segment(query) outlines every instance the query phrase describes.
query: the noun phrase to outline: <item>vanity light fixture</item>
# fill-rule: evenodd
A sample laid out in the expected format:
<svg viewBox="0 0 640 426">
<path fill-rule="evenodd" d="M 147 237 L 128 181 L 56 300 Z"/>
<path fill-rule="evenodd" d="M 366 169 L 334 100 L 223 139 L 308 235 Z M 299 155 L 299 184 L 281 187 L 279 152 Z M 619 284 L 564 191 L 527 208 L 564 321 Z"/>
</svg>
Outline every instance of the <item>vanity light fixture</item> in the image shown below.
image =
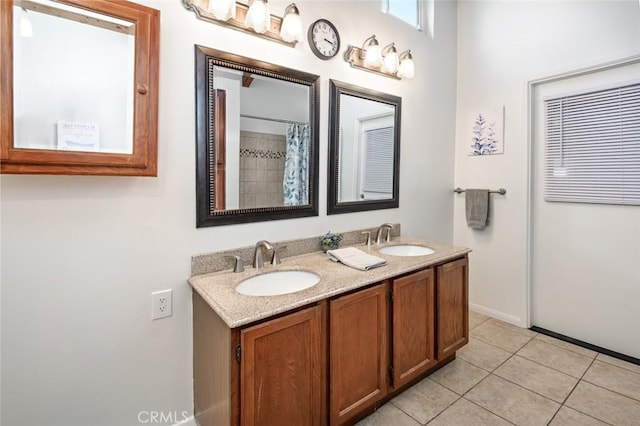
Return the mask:
<svg viewBox="0 0 640 426">
<path fill-rule="evenodd" d="M 351 67 L 365 70 L 389 77 L 399 79 L 409 79 L 413 78 L 415 70 L 412 56 L 410 50 L 406 50 L 399 55 L 393 42 L 381 49 L 375 35 L 366 39 L 361 48 L 349 45 L 344 57 Z"/>
<path fill-rule="evenodd" d="M 193 11 L 199 19 L 255 35 L 293 47 L 303 38 L 302 25 L 300 21 L 300 12 L 296 5 L 292 3 L 285 9 L 284 18 L 270 14 L 267 0 L 250 0 L 249 4 L 240 3 L 234 0 L 182 0 L 184 7 Z"/>
</svg>

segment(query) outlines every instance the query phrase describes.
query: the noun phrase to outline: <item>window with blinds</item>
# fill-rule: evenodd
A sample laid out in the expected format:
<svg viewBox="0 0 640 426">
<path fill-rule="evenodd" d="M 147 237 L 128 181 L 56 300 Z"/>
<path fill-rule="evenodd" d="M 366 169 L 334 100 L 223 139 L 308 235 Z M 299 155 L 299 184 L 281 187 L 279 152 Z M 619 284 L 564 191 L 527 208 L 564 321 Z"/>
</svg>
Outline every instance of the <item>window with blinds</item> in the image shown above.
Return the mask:
<svg viewBox="0 0 640 426">
<path fill-rule="evenodd" d="M 545 179 L 545 200 L 550 201 L 640 205 L 640 82 L 620 87 L 545 100 L 546 120 Z"/>
<path fill-rule="evenodd" d="M 393 190 L 393 148 L 394 136 L 393 132 L 394 128 L 392 126 L 372 129 L 364 131 L 364 165 L 362 186 L 362 190 L 365 192 L 392 194 Z"/>
</svg>

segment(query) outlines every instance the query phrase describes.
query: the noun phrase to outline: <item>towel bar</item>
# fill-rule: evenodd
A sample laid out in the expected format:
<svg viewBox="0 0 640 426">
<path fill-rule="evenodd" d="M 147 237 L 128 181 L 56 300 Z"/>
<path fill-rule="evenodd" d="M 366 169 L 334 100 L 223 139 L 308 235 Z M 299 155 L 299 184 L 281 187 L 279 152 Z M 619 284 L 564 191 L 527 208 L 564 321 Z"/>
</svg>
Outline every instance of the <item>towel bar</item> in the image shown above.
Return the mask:
<svg viewBox="0 0 640 426">
<path fill-rule="evenodd" d="M 505 195 L 506 193 L 506 189 L 502 188 L 497 189 L 499 190 L 489 190 L 489 193 L 498 193 L 502 195 Z M 465 189 L 460 189 L 462 188 L 458 187 L 453 190 L 453 191 L 457 193 L 462 193 L 466 191 Z"/>
</svg>

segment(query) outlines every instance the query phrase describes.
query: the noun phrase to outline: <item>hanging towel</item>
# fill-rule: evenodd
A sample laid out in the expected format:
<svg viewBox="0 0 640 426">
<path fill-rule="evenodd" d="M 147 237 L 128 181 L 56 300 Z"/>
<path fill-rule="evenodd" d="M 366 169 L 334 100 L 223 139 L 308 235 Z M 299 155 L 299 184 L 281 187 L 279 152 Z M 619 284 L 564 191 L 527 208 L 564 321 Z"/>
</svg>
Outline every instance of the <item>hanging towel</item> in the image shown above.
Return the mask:
<svg viewBox="0 0 640 426">
<path fill-rule="evenodd" d="M 328 250 L 327 253 L 331 260 L 342 263 L 353 268 L 365 271 L 374 268 L 386 265 L 387 264 L 386 260 L 366 253 L 354 247 L 348 247 L 342 249 Z"/>
<path fill-rule="evenodd" d="M 489 190 L 485 189 L 466 189 L 465 194 L 465 205 L 467 225 L 474 229 L 483 229 L 488 225 L 489 203 Z"/>
</svg>

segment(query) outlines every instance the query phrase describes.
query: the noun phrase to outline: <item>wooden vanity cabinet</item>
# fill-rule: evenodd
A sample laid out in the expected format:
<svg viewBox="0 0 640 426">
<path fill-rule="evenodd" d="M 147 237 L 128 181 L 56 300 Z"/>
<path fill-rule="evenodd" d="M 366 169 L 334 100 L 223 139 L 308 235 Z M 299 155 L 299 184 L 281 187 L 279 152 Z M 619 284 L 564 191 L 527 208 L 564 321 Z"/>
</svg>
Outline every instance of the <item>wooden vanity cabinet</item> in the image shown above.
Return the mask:
<svg viewBox="0 0 640 426">
<path fill-rule="evenodd" d="M 315 426 L 353 424 L 414 383 L 455 358 L 455 351 L 468 343 L 468 261 L 465 257 L 395 278 L 343 295 L 246 327 L 230 329 L 197 292 L 193 292 L 194 328 L 194 412 L 199 426 L 279 425 Z"/>
<path fill-rule="evenodd" d="M 436 271 L 437 279 L 436 289 L 437 297 L 437 321 L 438 327 L 437 336 L 437 359 L 441 360 L 453 354 L 468 342 L 469 331 L 468 326 L 468 261 L 467 257 L 438 266 Z"/>
<path fill-rule="evenodd" d="M 347 423 L 360 413 L 375 406 L 387 394 L 388 349 L 388 283 L 384 282 L 364 290 L 336 298 L 330 302 L 330 329 L 329 338 L 330 354 L 329 358 L 330 372 L 329 384 L 330 394 L 330 424 L 335 425 Z"/>
<path fill-rule="evenodd" d="M 205 426 L 240 425 L 244 426 L 277 425 L 326 426 L 326 371 L 326 303 L 321 303 L 256 325 L 237 329 L 229 329 L 200 296 L 194 291 L 193 296 L 194 322 L 194 412 L 198 425 Z"/>
</svg>

